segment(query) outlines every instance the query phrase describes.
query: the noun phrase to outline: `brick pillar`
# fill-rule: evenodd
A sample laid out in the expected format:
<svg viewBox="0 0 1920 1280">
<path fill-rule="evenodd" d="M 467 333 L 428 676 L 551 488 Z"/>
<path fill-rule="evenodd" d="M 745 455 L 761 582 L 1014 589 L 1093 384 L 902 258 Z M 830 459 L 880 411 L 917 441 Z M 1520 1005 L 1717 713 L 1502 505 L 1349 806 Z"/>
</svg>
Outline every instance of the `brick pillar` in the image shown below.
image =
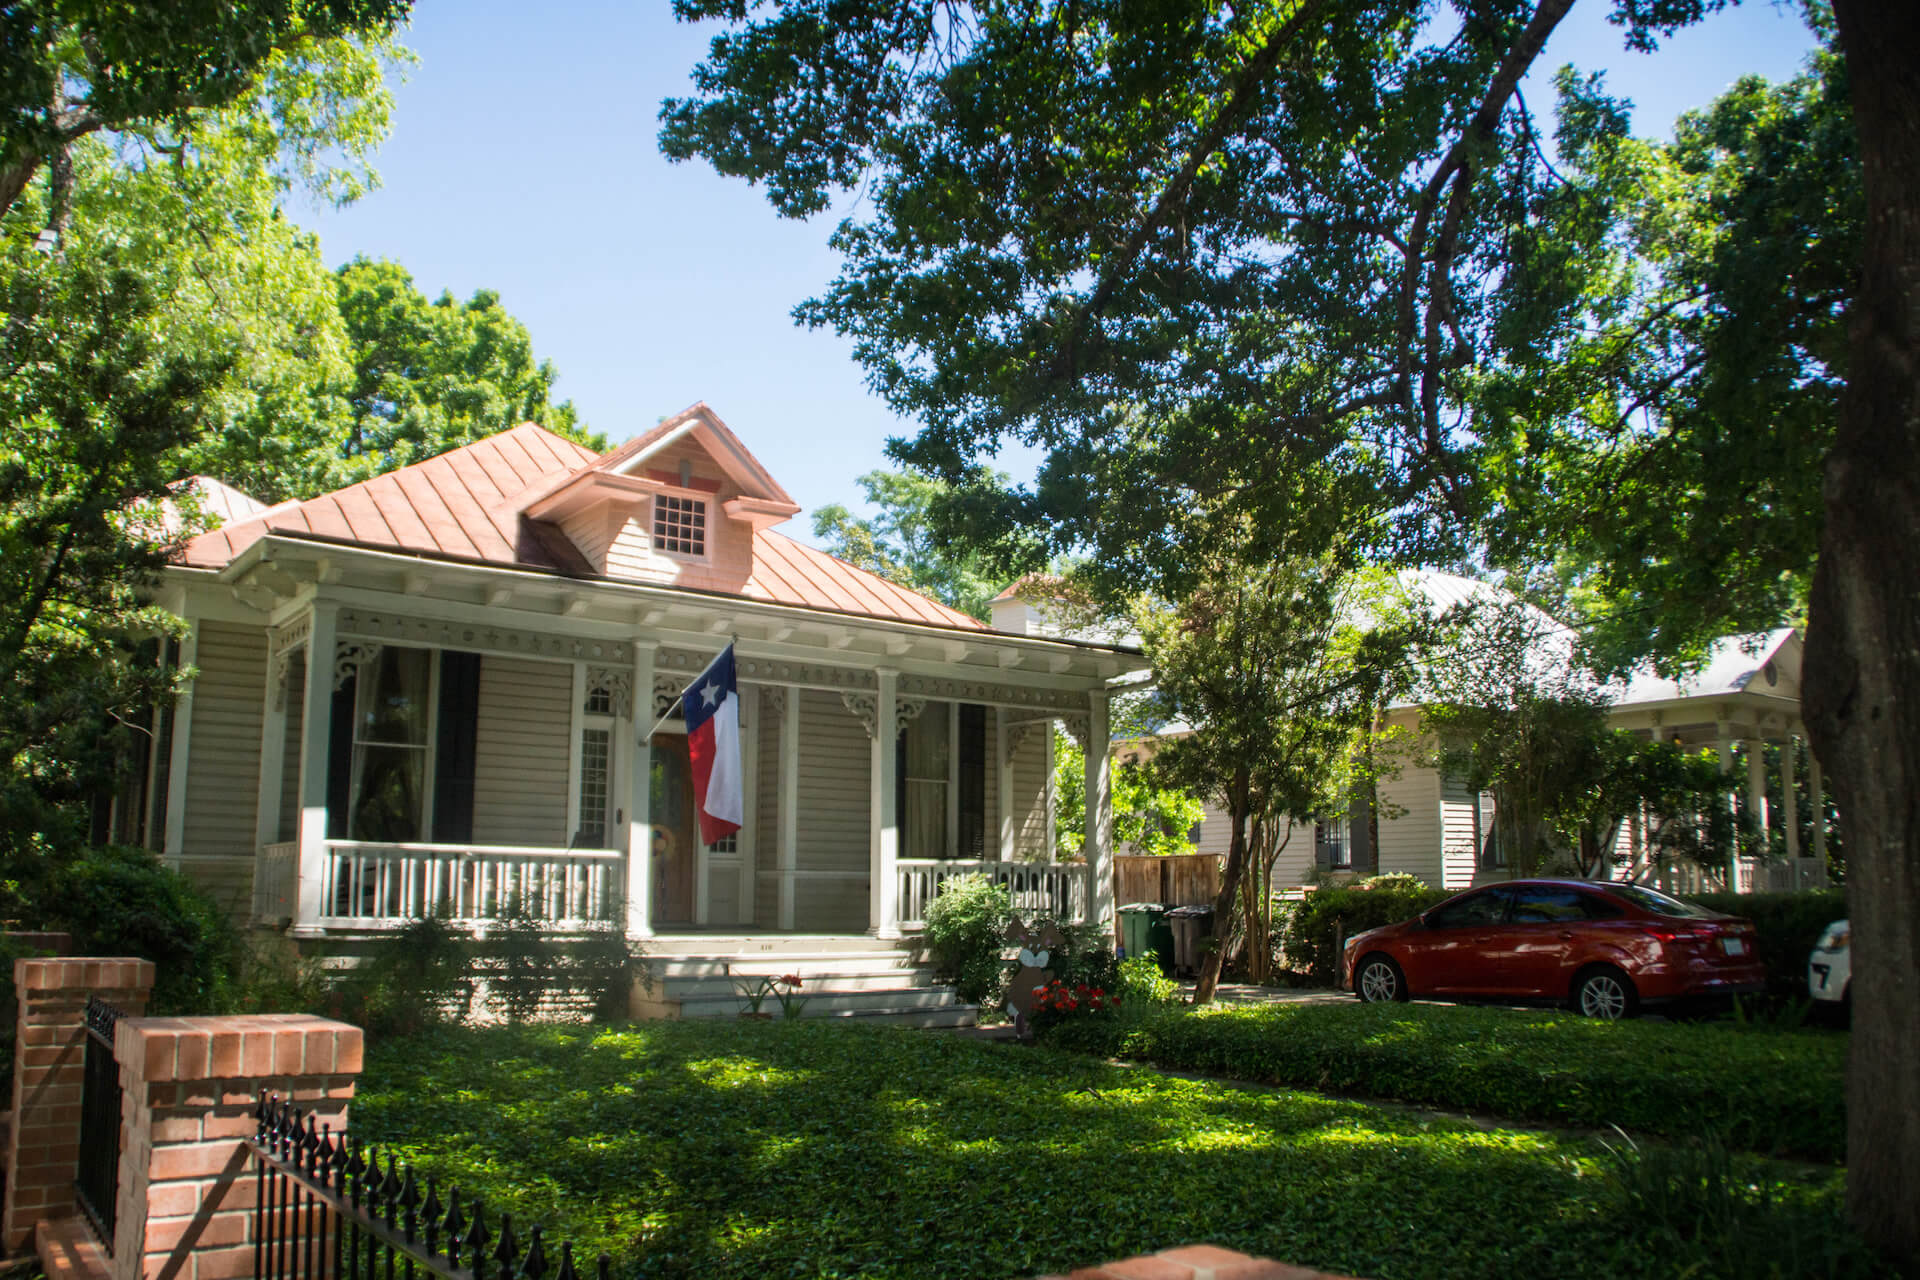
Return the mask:
<svg viewBox="0 0 1920 1280">
<path fill-rule="evenodd" d="M 77 1212 L 74 1196 L 85 1041 L 84 1013 L 90 995 L 97 995 L 130 1016 L 144 1012 L 155 974 L 153 963 L 135 958 L 45 958 L 14 961 L 18 1014 L 13 1095 L 14 1123 L 6 1154 L 7 1193 L 3 1227 L 5 1248 L 12 1253 L 31 1242 L 36 1222 L 70 1216 Z"/>
<path fill-rule="evenodd" d="M 255 1178 L 244 1138 L 255 1131 L 254 1107 L 264 1094 L 287 1098 L 338 1134 L 343 1131 L 362 1060 L 362 1033 L 357 1027 L 308 1015 L 122 1020 L 116 1031 L 116 1048 L 124 1091 L 125 1152 L 122 1164 L 111 1280 L 226 1280 L 251 1275 Z"/>
</svg>

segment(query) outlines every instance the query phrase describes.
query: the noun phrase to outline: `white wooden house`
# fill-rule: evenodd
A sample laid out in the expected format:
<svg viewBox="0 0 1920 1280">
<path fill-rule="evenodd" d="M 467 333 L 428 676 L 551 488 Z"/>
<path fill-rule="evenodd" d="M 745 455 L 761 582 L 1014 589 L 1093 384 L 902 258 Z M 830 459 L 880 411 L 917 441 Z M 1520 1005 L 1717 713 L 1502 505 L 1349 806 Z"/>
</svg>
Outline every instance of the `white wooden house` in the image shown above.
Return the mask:
<svg viewBox="0 0 1920 1280">
<path fill-rule="evenodd" d="M 116 804 L 116 835 L 149 846 L 257 922 L 286 922 L 299 938 L 365 937 L 440 908 L 478 926 L 516 894 L 555 930 L 581 927 L 617 911 L 629 935 L 900 937 L 914 929 L 942 879 L 980 869 L 1011 886 L 1024 909 L 1110 919 L 1109 810 L 1091 804 L 1085 863 L 1052 864 L 1046 839 L 1047 725 L 1106 742 L 1108 683 L 1145 665 L 1126 647 L 1002 633 L 779 533 L 800 508 L 711 410 L 698 404 L 603 457 L 530 424 L 310 501 L 282 504 L 190 538 L 164 576 L 159 599 L 188 623 L 187 640 L 161 658 L 198 671 L 183 697 L 157 716 L 151 758 Z M 688 681 L 736 637 L 748 820 L 737 836 L 707 847 L 696 836 L 684 731 L 675 718 L 648 734 Z M 1088 752 L 1088 793 L 1108 796 L 1106 754 Z"/>
</svg>

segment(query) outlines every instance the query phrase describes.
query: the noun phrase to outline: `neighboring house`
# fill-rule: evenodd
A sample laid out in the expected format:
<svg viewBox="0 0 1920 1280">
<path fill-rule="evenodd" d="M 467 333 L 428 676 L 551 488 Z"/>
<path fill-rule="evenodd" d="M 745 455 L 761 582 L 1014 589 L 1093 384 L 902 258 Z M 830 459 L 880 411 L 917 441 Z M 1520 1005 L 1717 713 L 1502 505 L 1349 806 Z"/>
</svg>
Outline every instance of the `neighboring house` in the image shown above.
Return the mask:
<svg viewBox="0 0 1920 1280">
<path fill-rule="evenodd" d="M 1788 744 L 1804 736 L 1799 701 L 1802 637 L 1792 628 L 1766 634 L 1756 653 L 1742 636 L 1716 641 L 1702 670 L 1678 682 L 1642 672 L 1615 689 L 1610 724 L 1691 747 L 1716 746 L 1723 761 L 1734 742 L 1747 745 L 1748 777 L 1729 780 L 1729 792 L 1744 788 L 1748 812 L 1784 837 L 1787 860 L 1768 864 L 1740 858 L 1730 877 L 1737 891 L 1814 887 L 1826 884 L 1824 814 L 1813 815 L 1811 848 L 1801 848 L 1796 788 L 1784 787 L 1782 812 L 1769 814 L 1763 742 Z M 1347 811 L 1292 830 L 1275 862 L 1273 883 L 1277 889 L 1296 888 L 1331 877 L 1407 873 L 1437 888 L 1460 889 L 1511 876 L 1491 835 L 1494 810 L 1492 793 L 1476 793 L 1436 768 L 1406 762 L 1398 774 L 1377 783 L 1377 822 L 1360 796 Z M 1706 876 L 1696 867 L 1650 867 L 1638 819 L 1626 823 L 1615 848 L 1624 865 L 1615 871 L 1690 891 L 1725 884 L 1729 878 Z M 1501 598 L 1500 589 L 1453 575 L 1426 570 L 1410 577 L 1411 585 L 1438 607 Z M 1199 852 L 1225 855 L 1229 836 L 1227 816 L 1210 804 L 1194 842 Z M 1421 707 L 1411 702 L 1389 708 L 1387 724 L 1418 733 Z M 1547 619 L 1541 631 L 1549 648 L 1573 633 Z M 1819 766 L 1813 762 L 1807 783 L 1810 796 L 1821 795 Z M 1790 769 L 1799 752 L 1781 752 Z"/>
<path fill-rule="evenodd" d="M 800 509 L 718 417 L 699 404 L 604 456 L 529 424 L 313 500 L 253 510 L 211 489 L 232 519 L 187 541 L 159 585 L 159 601 L 188 622 L 188 638 L 160 656 L 198 672 L 178 703 L 155 716 L 154 750 L 115 804 L 115 834 L 150 847 L 240 911 L 313 939 L 366 936 L 443 907 L 477 925 L 516 896 L 552 929 L 580 928 L 617 912 L 628 934 L 868 934 L 888 940 L 914 928 L 943 878 L 974 867 L 1012 886 L 1024 909 L 1111 918 L 1110 818 L 1093 805 L 1085 865 L 1047 862 L 1048 724 L 1105 740 L 1109 683 L 1145 665 L 1135 650 L 999 631 L 778 533 Z M 730 638 L 737 639 L 748 821 L 738 835 L 708 847 L 696 837 L 686 742 L 673 699 Z M 1105 755 L 1090 752 L 1089 793 L 1107 794 Z"/>
</svg>

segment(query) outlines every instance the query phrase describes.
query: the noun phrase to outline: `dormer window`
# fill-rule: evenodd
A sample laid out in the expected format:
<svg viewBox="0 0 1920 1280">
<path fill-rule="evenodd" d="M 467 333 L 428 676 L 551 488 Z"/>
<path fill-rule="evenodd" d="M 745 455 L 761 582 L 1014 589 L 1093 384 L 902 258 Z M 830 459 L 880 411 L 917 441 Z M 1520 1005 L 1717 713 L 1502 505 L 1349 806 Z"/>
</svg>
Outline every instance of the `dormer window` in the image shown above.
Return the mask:
<svg viewBox="0 0 1920 1280">
<path fill-rule="evenodd" d="M 653 536 L 656 549 L 668 553 L 697 557 L 706 556 L 706 535 L 707 505 L 704 500 L 660 494 L 654 500 Z"/>
</svg>

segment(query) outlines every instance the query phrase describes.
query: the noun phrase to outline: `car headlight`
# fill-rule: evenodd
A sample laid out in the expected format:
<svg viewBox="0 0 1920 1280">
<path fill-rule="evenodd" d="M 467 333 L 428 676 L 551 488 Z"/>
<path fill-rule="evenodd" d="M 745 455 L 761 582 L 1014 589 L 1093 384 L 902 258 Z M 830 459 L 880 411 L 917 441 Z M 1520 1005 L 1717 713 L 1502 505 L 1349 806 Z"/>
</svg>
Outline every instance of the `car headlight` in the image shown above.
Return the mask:
<svg viewBox="0 0 1920 1280">
<path fill-rule="evenodd" d="M 1846 920 L 1830 924 L 1822 934 L 1818 943 L 1818 949 L 1824 951 L 1843 951 L 1848 949 L 1850 942 L 1850 924 Z"/>
</svg>

